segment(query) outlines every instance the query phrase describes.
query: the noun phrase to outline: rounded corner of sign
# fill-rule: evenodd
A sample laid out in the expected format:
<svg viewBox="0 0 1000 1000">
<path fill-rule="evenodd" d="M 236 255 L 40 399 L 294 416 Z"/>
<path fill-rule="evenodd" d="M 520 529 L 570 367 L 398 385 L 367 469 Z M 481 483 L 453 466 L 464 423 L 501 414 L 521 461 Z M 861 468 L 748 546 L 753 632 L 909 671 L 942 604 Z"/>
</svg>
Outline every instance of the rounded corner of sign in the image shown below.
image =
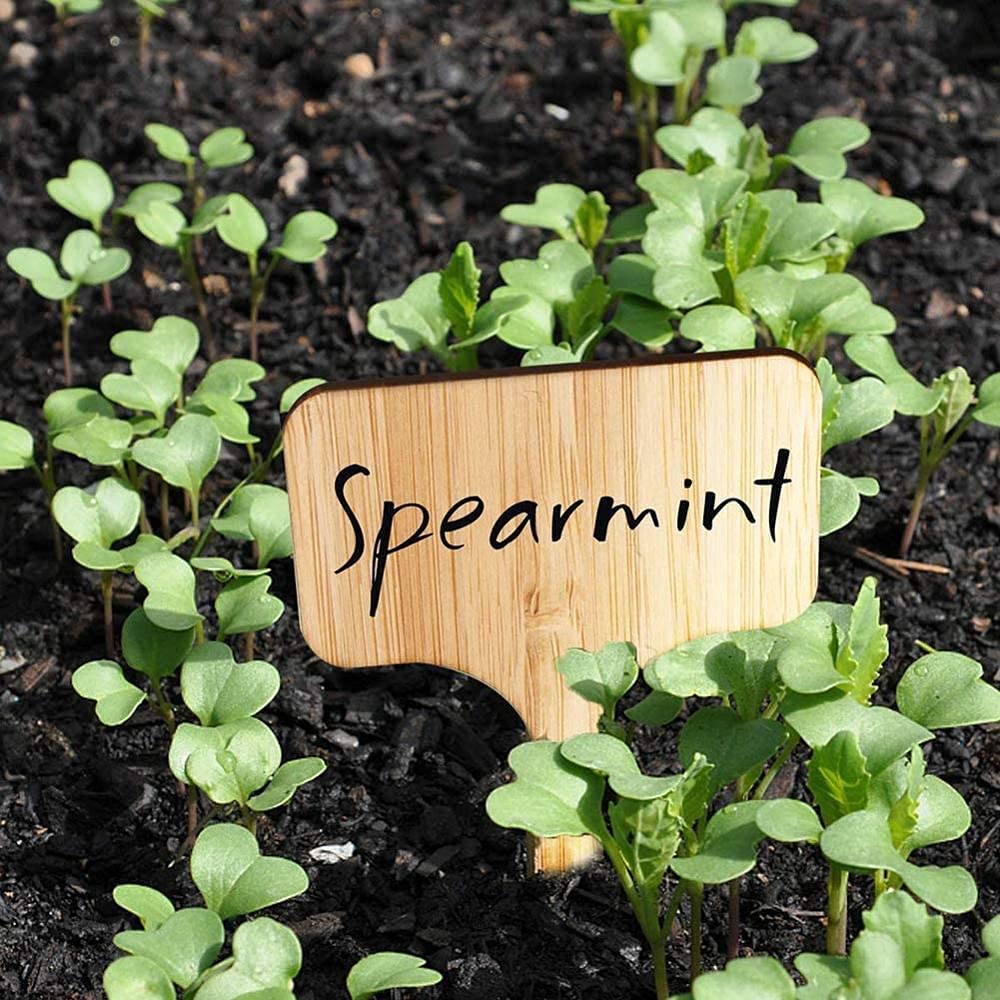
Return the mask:
<svg viewBox="0 0 1000 1000">
<path fill-rule="evenodd" d="M 321 394 L 328 388 L 328 384 L 324 383 L 308 390 L 298 398 L 284 415 L 282 422 L 283 433 L 287 436 L 289 432 L 294 430 L 294 423 L 296 419 L 316 397 Z M 299 416 L 298 419 L 303 419 Z"/>
</svg>

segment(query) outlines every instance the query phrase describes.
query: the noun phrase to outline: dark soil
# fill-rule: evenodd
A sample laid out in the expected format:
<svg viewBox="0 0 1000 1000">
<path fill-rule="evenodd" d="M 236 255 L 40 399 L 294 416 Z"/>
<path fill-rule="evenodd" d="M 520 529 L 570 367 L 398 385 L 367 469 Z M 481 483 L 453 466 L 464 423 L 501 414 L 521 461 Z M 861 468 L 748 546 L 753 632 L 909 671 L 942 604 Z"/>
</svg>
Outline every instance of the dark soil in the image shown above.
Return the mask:
<svg viewBox="0 0 1000 1000">
<path fill-rule="evenodd" d="M 626 117 L 613 107 L 622 86 L 619 55 L 602 19 L 567 16 L 562 0 L 475 3 L 209 0 L 178 7 L 154 32 L 153 74 L 137 72 L 130 4 L 112 4 L 70 26 L 60 44 L 44 4 L 15 0 L 15 18 L 0 23 L 0 38 L 35 46 L 16 48 L 1 69 L 0 180 L 3 249 L 25 242 L 54 249 L 72 221 L 44 196 L 44 183 L 80 155 L 102 161 L 122 190 L 161 171 L 141 133 L 146 121 L 164 120 L 197 137 L 224 123 L 244 126 L 258 150 L 253 163 L 217 181 L 251 193 L 276 226 L 302 206 L 329 210 L 342 229 L 321 266 L 280 272 L 264 308 L 263 358 L 271 371 L 254 412 L 264 438 L 274 430 L 277 394 L 293 377 L 386 377 L 426 363 L 399 355 L 362 334 L 366 308 L 443 260 L 457 240 L 470 238 L 491 282 L 499 259 L 535 251 L 538 236 L 511 229 L 496 217 L 501 205 L 530 198 L 537 184 L 558 179 L 603 190 L 613 205 L 633 200 L 634 150 Z M 306 864 L 312 881 L 308 894 L 277 909 L 302 937 L 306 960 L 297 991 L 301 1000 L 338 997 L 349 964 L 375 949 L 413 950 L 447 975 L 441 998 L 616 999 L 649 994 L 650 965 L 630 915 L 606 866 L 553 881 L 523 879 L 520 838 L 489 824 L 482 806 L 521 730 L 515 713 L 484 687 L 448 672 L 418 667 L 344 675 L 311 658 L 297 630 L 291 573 L 286 564 L 275 576 L 289 613 L 261 639 L 262 653 L 283 671 L 283 691 L 267 716 L 289 756 L 319 753 L 331 764 L 325 775 L 262 827 L 265 848 Z M 196 899 L 182 863 L 170 866 L 184 829 L 181 801 L 165 772 L 166 735 L 145 715 L 119 730 L 104 730 L 68 685 L 71 669 L 103 653 L 96 584 L 72 565 L 52 562 L 48 523 L 34 481 L 26 474 L 0 478 L 0 988 L 5 996 L 71 1000 L 100 997 L 100 972 L 115 953 L 110 938 L 127 923 L 109 895 L 119 881 L 152 882 L 182 903 Z M 921 231 L 866 247 L 857 264 L 879 300 L 899 316 L 898 349 L 916 374 L 927 377 L 960 362 L 977 379 L 1000 368 L 1000 88 L 992 74 L 1000 59 L 996 13 L 987 1 L 941 6 L 926 0 L 803 0 L 792 19 L 822 42 L 819 56 L 803 65 L 767 70 L 767 95 L 754 110 L 776 145 L 816 113 L 860 114 L 873 128 L 874 140 L 851 158 L 855 174 L 920 202 L 928 219 Z M 889 691 L 921 641 L 974 655 L 994 678 L 1000 644 L 1000 440 L 975 424 L 934 483 L 912 556 L 950 567 L 951 576 L 882 577 L 881 592 L 894 650 L 886 679 Z M 961 842 L 924 853 L 925 861 L 968 865 L 982 888 L 977 912 L 946 921 L 946 951 L 959 970 L 977 956 L 980 923 L 1000 910 L 1000 736 L 996 728 L 943 734 L 930 747 L 930 767 L 967 796 L 975 822 Z M 782 958 L 820 946 L 823 872 L 811 850 L 767 847 L 744 889 L 745 949 Z M 59 381 L 55 316 L 4 270 L 0 274 L 0 416 L 38 426 L 41 400 Z M 174 263 L 122 229 L 138 264 L 115 288 L 115 311 L 105 315 L 95 295 L 75 332 L 77 383 L 94 385 L 111 364 L 109 334 L 191 306 Z M 886 553 L 897 544 L 912 482 L 916 439 L 912 422 L 903 420 L 863 447 L 841 450 L 839 468 L 880 477 L 883 493 L 847 532 L 846 539 Z M 232 288 L 210 304 L 226 349 L 242 351 L 247 295 L 233 256 L 213 246 L 208 267 Z M 821 597 L 849 601 L 868 569 L 832 549 L 823 553 Z M 709 892 L 707 962 L 720 958 L 725 898 Z M 357 847 L 353 859 L 328 866 L 309 861 L 310 849 L 347 840 Z M 294 154 L 306 156 L 310 173 L 296 192 L 282 193 L 278 182 Z M 344 58 L 367 51 L 380 68 L 370 81 L 345 75 Z M 654 740 L 639 742 L 651 769 L 673 767 Z M 679 940 L 671 963 L 675 989 L 684 983 Z"/>
</svg>

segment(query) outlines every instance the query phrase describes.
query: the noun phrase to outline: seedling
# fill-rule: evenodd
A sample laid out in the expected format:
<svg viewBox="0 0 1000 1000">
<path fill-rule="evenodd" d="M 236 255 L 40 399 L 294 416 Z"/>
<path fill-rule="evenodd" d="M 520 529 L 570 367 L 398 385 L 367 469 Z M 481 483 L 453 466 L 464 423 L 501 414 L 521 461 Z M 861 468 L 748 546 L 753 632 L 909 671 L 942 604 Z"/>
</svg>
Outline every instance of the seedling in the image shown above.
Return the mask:
<svg viewBox="0 0 1000 1000">
<path fill-rule="evenodd" d="M 139 15 L 138 56 L 139 66 L 143 73 L 148 73 L 150 68 L 149 47 L 153 22 L 166 14 L 166 8 L 179 0 L 133 0 L 137 7 Z"/>
<path fill-rule="evenodd" d="M 49 180 L 46 185 L 46 190 L 52 200 L 68 212 L 91 225 L 95 233 L 99 234 L 103 231 L 104 218 L 114 199 L 114 189 L 110 178 L 101 165 L 91 160 L 79 159 L 71 163 L 66 176 Z"/>
<path fill-rule="evenodd" d="M 442 978 L 437 971 L 425 968 L 425 960 L 408 954 L 388 952 L 379 952 L 368 956 L 355 964 L 349 972 L 346 984 L 351 1000 L 368 1000 L 377 994 L 391 990 L 420 988 L 438 984 Z"/>
<path fill-rule="evenodd" d="M 626 0 L 571 0 L 572 8 L 588 14 L 607 14 L 624 47 L 630 96 L 637 124 L 641 167 L 651 166 L 652 138 L 659 124 L 659 87 L 673 87 L 673 122 L 683 125 L 702 102 L 734 112 L 759 99 L 763 92 L 757 81 L 764 65 L 795 62 L 808 58 L 817 50 L 816 42 L 807 35 L 794 31 L 786 20 L 765 16 L 743 23 L 730 48 L 727 39 L 726 13 L 735 3 L 719 4 L 714 0 L 685 0 L 667 5 Z M 706 71 L 702 88 L 701 78 L 708 54 L 714 52 L 716 58 Z M 779 6 L 794 6 L 796 1 L 775 3 Z"/>
<path fill-rule="evenodd" d="M 223 127 L 211 133 L 199 145 L 197 154 L 193 152 L 187 139 L 179 130 L 161 123 L 149 123 L 144 130 L 145 134 L 155 146 L 158 154 L 168 161 L 179 163 L 184 167 L 190 198 L 196 211 L 204 201 L 203 176 L 210 171 L 239 165 L 254 157 L 254 148 L 247 140 L 243 130 L 234 126 Z"/>
<path fill-rule="evenodd" d="M 96 11 L 102 7 L 102 0 L 48 0 L 55 10 L 60 25 L 64 25 L 69 17 Z"/>
<path fill-rule="evenodd" d="M 993 427 L 1000 427 L 1000 372 L 990 376 L 976 389 L 964 368 L 957 367 L 937 377 L 928 388 L 902 367 L 889 343 L 881 340 L 850 344 L 845 350 L 853 361 L 885 382 L 893 396 L 895 408 L 899 413 L 920 418 L 920 443 L 917 482 L 900 547 L 900 555 L 905 558 L 911 546 L 929 486 L 939 467 L 974 421 Z"/>
<path fill-rule="evenodd" d="M 217 220 L 216 229 L 223 242 L 246 256 L 250 278 L 249 341 L 249 355 L 255 362 L 258 357 L 258 326 L 259 308 L 271 276 L 282 259 L 304 264 L 316 262 L 326 251 L 326 243 L 336 235 L 338 227 L 334 219 L 322 212 L 308 211 L 297 213 L 286 224 L 279 244 L 271 249 L 267 265 L 261 270 L 259 264 L 259 254 L 268 238 L 268 228 L 258 209 L 244 196 L 236 194 L 228 196 L 226 213 Z"/>
<path fill-rule="evenodd" d="M 125 273 L 131 265 L 131 256 L 124 249 L 103 247 L 97 234 L 87 230 L 75 230 L 68 235 L 61 248 L 59 264 L 67 278 L 60 273 L 54 260 L 45 252 L 34 248 L 21 247 L 11 250 L 6 257 L 7 263 L 15 273 L 29 281 L 36 294 L 48 300 L 60 302 L 60 331 L 65 384 L 69 387 L 73 382 L 71 351 L 71 329 L 76 308 L 76 297 L 81 285 L 93 286 L 108 283 Z"/>
</svg>

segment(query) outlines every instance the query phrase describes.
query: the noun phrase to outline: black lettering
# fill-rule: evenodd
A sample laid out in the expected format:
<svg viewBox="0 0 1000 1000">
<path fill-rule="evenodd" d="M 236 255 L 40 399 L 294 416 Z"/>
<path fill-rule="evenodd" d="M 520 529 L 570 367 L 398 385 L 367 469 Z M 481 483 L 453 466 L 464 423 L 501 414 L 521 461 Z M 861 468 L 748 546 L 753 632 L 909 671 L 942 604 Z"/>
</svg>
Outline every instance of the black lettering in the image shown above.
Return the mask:
<svg viewBox="0 0 1000 1000">
<path fill-rule="evenodd" d="M 770 478 L 754 480 L 754 485 L 770 487 L 769 510 L 769 530 L 772 541 L 776 541 L 776 525 L 781 494 L 783 486 L 792 482 L 790 478 L 785 478 L 790 454 L 789 449 L 782 448 L 777 452 L 774 474 Z"/>
<path fill-rule="evenodd" d="M 359 464 L 352 464 L 342 469 L 336 477 L 334 486 L 335 494 L 354 532 L 354 547 L 348 558 L 334 573 L 339 574 L 352 566 L 360 559 L 363 554 L 365 546 L 364 532 L 355 513 L 346 499 L 344 492 L 347 481 L 357 475 L 363 475 L 367 476 L 371 474 L 369 469 Z"/>
<path fill-rule="evenodd" d="M 447 535 L 470 525 L 481 516 L 485 508 L 482 498 L 475 496 L 470 496 L 457 501 L 450 507 L 441 520 L 439 528 L 439 536 L 442 544 L 451 550 L 457 550 L 464 547 L 464 543 L 453 543 L 448 540 Z M 466 514 L 459 517 L 454 517 L 462 507 L 469 504 L 473 505 L 473 510 Z"/>
<path fill-rule="evenodd" d="M 677 518 L 677 531 L 682 531 L 685 527 L 690 508 L 690 501 L 685 498 L 680 501 L 678 505 Z M 694 482 L 689 478 L 685 478 L 683 484 L 685 489 L 690 489 Z"/>
<path fill-rule="evenodd" d="M 703 519 L 703 527 L 707 530 L 712 530 L 715 518 L 728 504 L 735 503 L 740 507 L 750 524 L 756 523 L 752 510 L 746 502 L 736 497 L 728 497 L 716 505 L 716 492 L 708 491 L 705 496 Z"/>
<path fill-rule="evenodd" d="M 537 502 L 525 500 L 516 502 L 505 509 L 499 516 L 494 524 L 490 534 L 489 541 L 492 548 L 496 550 L 501 549 L 512 542 L 528 527 L 535 542 L 539 541 L 536 519 L 537 511 Z M 502 530 L 517 518 L 522 519 L 505 538 L 501 538 Z"/>
<path fill-rule="evenodd" d="M 389 556 L 431 536 L 431 532 L 425 531 L 429 522 L 429 512 L 422 504 L 410 502 L 396 505 L 391 501 L 385 501 L 379 530 L 373 545 L 372 568 L 369 617 L 375 617 L 378 609 L 386 565 Z M 396 545 L 390 544 L 394 518 L 401 512 L 409 508 L 421 511 L 421 522 L 408 538 Z"/>
<path fill-rule="evenodd" d="M 602 542 L 606 541 L 608 528 L 611 520 L 617 511 L 623 511 L 629 530 L 635 530 L 645 517 L 649 516 L 654 527 L 659 527 L 659 522 L 656 512 L 651 508 L 642 509 L 637 516 L 628 504 L 615 504 L 613 497 L 605 495 L 600 498 L 595 518 L 593 536 L 596 541 Z"/>
<path fill-rule="evenodd" d="M 554 543 L 561 539 L 567 523 L 572 515 L 583 503 L 583 499 L 577 499 L 564 509 L 561 503 L 553 505 L 552 520 L 551 538 Z"/>
</svg>

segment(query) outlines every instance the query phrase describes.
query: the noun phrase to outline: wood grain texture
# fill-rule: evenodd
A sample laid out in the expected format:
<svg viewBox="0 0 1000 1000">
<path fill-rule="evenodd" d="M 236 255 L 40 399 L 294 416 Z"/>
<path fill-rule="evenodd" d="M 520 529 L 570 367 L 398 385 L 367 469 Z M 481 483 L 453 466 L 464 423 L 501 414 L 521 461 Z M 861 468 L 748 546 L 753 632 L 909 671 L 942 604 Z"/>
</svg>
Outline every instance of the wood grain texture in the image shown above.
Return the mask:
<svg viewBox="0 0 1000 1000">
<path fill-rule="evenodd" d="M 779 351 L 561 368 L 324 387 L 304 397 L 286 419 L 285 440 L 300 624 L 305 639 L 317 656 L 341 668 L 420 662 L 461 670 L 492 686 L 520 713 L 532 738 L 562 739 L 594 727 L 596 709 L 568 691 L 553 667 L 554 658 L 570 647 L 593 649 L 615 639 L 635 642 L 640 661 L 692 638 L 720 631 L 771 626 L 796 617 L 815 596 L 818 563 L 820 391 L 813 373 L 801 360 Z M 386 503 L 420 503 L 429 512 L 428 537 L 387 556 L 377 613 L 371 618 L 372 553 Z M 505 507 L 524 500 L 537 502 L 537 543 L 528 527 L 501 549 L 490 546 L 490 529 Z M 436 530 L 451 505 L 469 496 L 482 497 L 484 512 L 475 522 L 445 536 L 457 549 L 447 548 Z M 601 496 L 658 514 L 658 527 L 648 515 L 631 530 L 622 510 L 611 516 L 604 541 L 595 541 L 595 516 Z M 591 851 L 585 841 L 545 842 L 535 863 L 546 870 L 567 867 Z M 360 523 L 365 550 L 355 564 L 338 572 L 360 542 L 333 485 L 339 472 L 354 463 L 371 471 L 346 480 L 342 495 Z M 768 521 L 771 490 L 753 481 L 772 476 L 780 449 L 789 451 L 772 541 Z M 756 519 L 752 525 L 736 502 L 718 511 L 710 531 L 702 525 L 706 492 L 742 498 Z M 395 516 L 389 543 L 405 542 L 421 522 L 421 510 L 407 507 Z M 579 500 L 558 541 L 552 541 L 552 508 Z M 691 505 L 685 527 L 677 530 L 678 504 L 686 498 Z M 511 519 L 499 540 L 515 529 L 519 519 Z"/>
</svg>

